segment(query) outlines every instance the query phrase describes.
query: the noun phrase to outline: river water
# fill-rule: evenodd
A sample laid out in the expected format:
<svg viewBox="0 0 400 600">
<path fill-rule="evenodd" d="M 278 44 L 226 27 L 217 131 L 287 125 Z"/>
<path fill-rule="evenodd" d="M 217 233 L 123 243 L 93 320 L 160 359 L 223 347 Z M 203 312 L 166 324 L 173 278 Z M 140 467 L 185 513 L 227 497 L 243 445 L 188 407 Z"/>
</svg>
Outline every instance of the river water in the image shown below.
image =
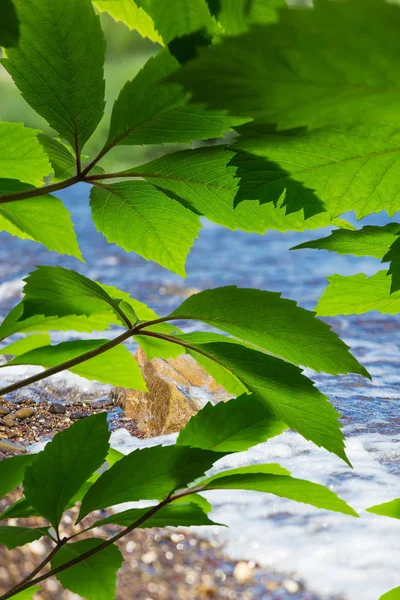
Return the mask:
<svg viewBox="0 0 400 600">
<path fill-rule="evenodd" d="M 320 389 L 327 394 L 343 416 L 349 458 L 354 466 L 353 471 L 334 456 L 315 447 L 293 432 L 288 432 L 247 452 L 224 459 L 227 466 L 261 462 L 277 462 L 290 469 L 293 475 L 328 485 L 362 514 L 359 520 L 262 494 L 249 492 L 208 493 L 215 506 L 214 520 L 228 524 L 230 529 L 202 529 L 201 533 L 223 541 L 231 557 L 256 560 L 264 565 L 300 575 L 310 587 L 321 593 L 342 595 L 346 600 L 377 600 L 382 593 L 400 584 L 400 522 L 365 513 L 365 507 L 400 496 L 400 427 L 399 408 L 400 358 L 399 317 L 372 313 L 366 315 L 333 318 L 329 321 L 372 375 L 372 383 L 358 376 L 333 377 L 309 372 Z M 92 278 L 121 288 L 164 315 L 181 302 L 180 289 L 187 287 L 201 289 L 231 284 L 282 292 L 283 296 L 294 299 L 305 308 L 312 309 L 326 284 L 326 276 L 336 273 L 347 275 L 363 272 L 370 275 L 382 268 L 378 260 L 340 256 L 327 252 L 308 250 L 290 252 L 289 248 L 312 237 L 319 237 L 322 232 L 281 234 L 274 231 L 262 236 L 230 231 L 207 223 L 195 243 L 187 264 L 188 277 L 184 280 L 155 265 L 106 242 L 93 226 L 88 207 L 88 187 L 83 184 L 62 195 L 73 215 L 86 264 L 48 252 L 39 245 L 0 234 L 0 316 L 4 317 L 10 308 L 19 301 L 23 277 L 38 264 L 59 265 L 76 269 Z M 35 369 L 27 367 L 6 368 L 2 374 L 2 383 L 8 383 Z M 91 385 L 79 377 L 57 376 L 59 385 L 76 385 L 86 388 Z M 123 431 L 112 436 L 117 446 L 126 450 L 136 446 Z M 373 221 L 380 224 L 388 221 L 379 214 Z M 55 339 L 67 339 L 68 333 Z"/>
</svg>

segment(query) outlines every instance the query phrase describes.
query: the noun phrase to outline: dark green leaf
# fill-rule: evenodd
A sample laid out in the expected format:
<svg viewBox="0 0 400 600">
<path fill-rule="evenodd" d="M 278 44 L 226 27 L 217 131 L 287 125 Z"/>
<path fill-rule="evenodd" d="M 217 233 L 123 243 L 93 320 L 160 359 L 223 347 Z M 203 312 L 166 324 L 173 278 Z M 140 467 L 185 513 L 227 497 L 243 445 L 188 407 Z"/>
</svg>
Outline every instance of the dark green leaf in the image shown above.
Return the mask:
<svg viewBox="0 0 400 600">
<path fill-rule="evenodd" d="M 89 600 L 114 600 L 116 589 L 116 575 L 123 562 L 123 558 L 119 550 L 115 545 L 111 545 L 92 556 L 63 571 L 56 576 L 64 588 L 69 590 Z M 103 540 L 92 538 L 64 545 L 52 560 L 51 565 L 53 569 L 92 550 L 101 544 Z"/>
<path fill-rule="evenodd" d="M 284 422 L 306 438 L 334 453 L 348 463 L 344 450 L 343 438 L 338 420 L 339 414 L 320 391 L 315 388 L 312 381 L 303 375 L 300 369 L 291 364 L 240 344 L 216 334 L 194 334 L 175 336 L 180 341 L 217 362 L 234 373 L 251 392 L 270 410 Z"/>
<path fill-rule="evenodd" d="M 201 227 L 199 217 L 146 182 L 141 181 L 116 183 L 112 185 L 92 188 L 91 195 L 91 201 L 92 215 L 97 229 L 104 234 L 108 242 L 114 242 L 126 250 L 136 252 L 148 260 L 152 260 L 180 275 L 185 277 L 185 270 L 184 266 L 187 255 Z"/>
<path fill-rule="evenodd" d="M 188 446 L 221 452 L 240 452 L 282 433 L 286 426 L 283 422 L 278 420 L 254 395 L 243 395 L 235 399 L 213 405 L 209 403 L 196 415 L 192 417 L 186 426 L 180 433 L 177 441 L 178 445 Z"/>
<path fill-rule="evenodd" d="M 80 364 L 70 367 L 70 371 L 80 376 L 110 384 L 119 385 L 134 389 L 147 390 L 140 368 L 132 353 L 123 345 L 119 345 Z M 41 347 L 18 356 L 0 367 L 25 364 L 42 366 L 46 368 L 53 367 L 89 352 L 95 350 L 109 341 L 105 339 L 95 340 L 83 340 L 64 342 L 58 344 Z"/>
<path fill-rule="evenodd" d="M 20 31 L 19 22 L 13 1 L 14 0 L 2 0 L 1 5 L 0 37 L 0 46 L 6 47 L 17 46 L 20 35 Z"/>
<path fill-rule="evenodd" d="M 156 446 L 140 450 L 136 450 L 116 463 L 98 479 L 83 498 L 79 521 L 91 511 L 125 502 L 146 499 L 164 499 L 172 492 L 184 486 L 201 475 L 212 466 L 212 464 L 224 455 L 209 451 L 176 446 L 163 447 Z"/>
<path fill-rule="evenodd" d="M 197 504 L 188 502 L 176 505 L 172 504 L 164 507 L 142 524 L 139 528 L 166 527 L 177 527 L 182 526 L 187 527 L 192 526 L 215 525 L 217 524 L 210 520 L 205 513 Z M 146 514 L 150 508 L 143 508 L 141 509 L 133 509 L 112 515 L 112 516 L 94 523 L 93 527 L 99 527 L 110 523 L 128 527 Z"/>
<path fill-rule="evenodd" d="M 391 289 L 390 287 L 391 294 L 400 290 L 400 237 L 397 235 L 390 248 L 383 258 L 382 262 L 390 261 L 390 267 L 387 273 L 388 276 L 391 275 Z"/>
<path fill-rule="evenodd" d="M 280 497 L 287 498 L 299 502 L 309 504 L 318 508 L 339 512 L 356 517 L 359 516 L 348 504 L 341 499 L 333 492 L 325 487 L 306 480 L 296 479 L 286 475 L 281 475 L 269 474 L 263 471 L 256 473 L 257 464 L 246 473 L 244 468 L 241 473 L 231 474 L 231 471 L 226 471 L 210 480 L 210 482 L 205 484 L 205 489 L 243 489 L 267 493 L 271 493 Z M 268 464 L 264 466 L 268 469 Z"/>
<path fill-rule="evenodd" d="M 30 239 L 45 245 L 49 250 L 53 250 L 61 254 L 66 254 L 82 260 L 82 256 L 77 241 L 69 211 L 64 206 L 62 201 L 51 195 L 47 194 L 42 196 L 25 200 L 19 200 L 14 202 L 0 203 L 0 231 L 6 231 L 12 235 L 25 239 Z M 30 185 L 11 179 L 0 179 L 0 195 L 34 189 Z M 63 234 L 59 235 L 61 229 Z"/>
<path fill-rule="evenodd" d="M 198 320 L 224 331 L 253 345 L 285 359 L 297 365 L 303 365 L 316 370 L 334 374 L 352 372 L 368 375 L 366 371 L 349 352 L 348 348 L 326 323 L 316 318 L 314 313 L 299 307 L 294 301 L 282 298 L 279 293 L 229 286 L 204 291 L 189 297 L 168 317 L 172 319 Z"/>
<path fill-rule="evenodd" d="M 32 505 L 23 497 L 14 503 L 5 510 L 0 516 L 0 520 L 14 518 L 18 519 L 25 518 L 29 518 L 32 516 L 40 516 L 40 512 L 32 507 Z"/>
<path fill-rule="evenodd" d="M 69 501 L 84 483 L 103 463 L 109 448 L 108 440 L 110 436 L 107 426 L 106 413 L 100 413 L 76 422 L 66 430 L 56 434 L 54 438 L 36 458 L 35 462 L 25 471 L 24 487 L 26 499 L 57 529 L 63 512 Z"/>
<path fill-rule="evenodd" d="M 279 11 L 279 23 L 255 27 L 248 33 L 240 36 L 225 38 L 221 43 L 201 52 L 200 58 L 187 64 L 173 76 L 173 80 L 183 83 L 192 94 L 194 101 L 206 103 L 214 109 L 227 108 L 233 114 L 245 114 L 265 122 L 278 123 L 281 129 L 306 125 L 313 127 L 363 121 L 384 121 L 398 124 L 399 90 L 399 75 L 397 67 L 399 47 L 400 7 L 380 0 L 350 0 L 339 2 L 318 0 L 313 10 L 306 8 L 293 10 L 286 8 Z"/>
<path fill-rule="evenodd" d="M 203 106 L 195 105 L 187 105 L 188 98 L 182 86 L 175 84 L 158 84 L 169 74 L 179 67 L 179 63 L 171 56 L 167 50 L 163 50 L 154 57 L 150 58 L 144 67 L 134 79 L 126 83 L 114 105 L 111 118 L 110 130 L 106 146 L 108 148 L 116 144 L 136 145 L 145 144 L 158 144 L 178 142 L 187 143 L 196 140 L 223 137 L 224 132 L 230 131 L 234 127 L 246 122 L 248 119 L 228 117 L 225 111 L 209 112 Z"/>
<path fill-rule="evenodd" d="M 327 277 L 329 284 L 322 295 L 315 310 L 319 316 L 331 316 L 355 314 L 362 314 L 371 311 L 378 311 L 385 314 L 395 314 L 400 312 L 400 291 L 392 294 L 390 290 L 391 285 L 391 281 L 386 271 L 381 271 L 370 277 L 362 273 L 351 276 L 334 275 L 330 277 Z"/>
<path fill-rule="evenodd" d="M 6 458 L 0 461 L 0 498 L 1 498 L 21 484 L 24 477 L 25 469 L 36 459 L 36 455 L 25 455 L 21 456 L 15 456 L 10 458 Z"/>
<path fill-rule="evenodd" d="M 105 52 L 105 43 L 99 19 L 95 14 L 90 0 L 69 0 L 67 7 L 63 0 L 15 0 L 18 15 L 21 25 L 21 35 L 18 48 L 9 50 L 3 64 L 14 80 L 26 101 L 79 153 L 96 128 L 102 117 L 104 109 L 104 90 L 103 67 Z"/>
<path fill-rule="evenodd" d="M 47 528 L 28 528 L 13 526 L 0 526 L 0 545 L 3 544 L 10 550 L 15 548 L 32 542 L 48 534 Z"/>
</svg>

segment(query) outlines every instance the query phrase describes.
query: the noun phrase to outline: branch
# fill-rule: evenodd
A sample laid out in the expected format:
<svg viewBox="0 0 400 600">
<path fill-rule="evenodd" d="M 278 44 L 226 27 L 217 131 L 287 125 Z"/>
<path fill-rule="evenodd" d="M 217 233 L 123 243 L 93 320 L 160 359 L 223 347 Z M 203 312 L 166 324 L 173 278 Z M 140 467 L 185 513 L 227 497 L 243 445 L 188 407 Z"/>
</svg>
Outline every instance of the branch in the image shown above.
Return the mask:
<svg viewBox="0 0 400 600">
<path fill-rule="evenodd" d="M 0 396 L 14 391 L 33 383 L 37 382 L 61 371 L 69 369 L 101 354 L 113 348 L 137 333 L 134 326 L 120 335 L 116 338 L 94 349 L 58 365 L 50 368 L 40 373 L 10 385 L 0 390 Z"/>
<path fill-rule="evenodd" d="M 47 579 L 87 559 L 108 547 L 118 541 L 126 535 L 136 529 L 165 506 L 177 499 L 193 493 L 195 488 L 182 490 L 175 495 L 171 495 L 157 505 L 150 508 L 150 510 L 128 527 L 108 540 L 106 540 L 98 546 L 75 558 L 53 569 L 41 576 L 35 579 L 30 579 L 25 583 L 20 585 L 1 596 L 0 600 L 7 600 L 17 594 L 33 586 L 38 584 Z M 196 488 L 196 491 L 201 491 L 201 488 Z"/>
<path fill-rule="evenodd" d="M 82 180 L 82 178 L 78 176 L 75 176 L 63 181 L 38 188 L 28 189 L 24 191 L 10 192 L 12 193 L 0 195 L 0 204 L 19 200 L 23 200 L 32 198 L 40 196 L 60 190 L 64 189 Z"/>
</svg>

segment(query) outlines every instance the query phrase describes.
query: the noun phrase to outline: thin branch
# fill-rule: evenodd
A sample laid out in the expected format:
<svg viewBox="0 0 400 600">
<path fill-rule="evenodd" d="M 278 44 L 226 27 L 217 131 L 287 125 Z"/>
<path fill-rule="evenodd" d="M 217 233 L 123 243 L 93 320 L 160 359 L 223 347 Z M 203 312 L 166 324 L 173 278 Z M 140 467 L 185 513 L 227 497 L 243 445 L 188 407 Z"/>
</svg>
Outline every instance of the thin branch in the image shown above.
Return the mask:
<svg viewBox="0 0 400 600">
<path fill-rule="evenodd" d="M 63 540 L 59 541 L 56 545 L 40 564 L 26 577 L 22 581 L 12 588 L 9 592 L 19 593 L 21 586 L 22 586 L 32 580 L 37 574 L 41 572 L 46 565 L 50 562 L 60 549 L 64 545 L 65 545 L 69 538 L 64 538 Z"/>
<path fill-rule="evenodd" d="M 81 173 L 82 176 L 87 179 L 87 175 L 92 169 L 114 146 L 114 144 L 109 146 L 104 146 L 103 148 L 91 162 L 85 168 Z"/>
<path fill-rule="evenodd" d="M 40 373 L 10 385 L 0 390 L 0 396 L 17 390 L 30 384 L 35 383 L 52 375 L 71 368 L 99 355 L 115 347 L 132 336 L 136 334 L 136 328 L 133 327 L 120 335 L 116 338 L 105 343 L 94 349 L 58 365 L 50 368 Z"/>
<path fill-rule="evenodd" d="M 67 188 L 82 180 L 82 177 L 74 176 L 66 180 L 38 188 L 28 189 L 24 191 L 11 192 L 7 194 L 0 195 L 0 204 L 2 203 L 11 202 L 19 200 L 23 200 L 32 198 L 40 196 L 60 190 Z"/>
</svg>

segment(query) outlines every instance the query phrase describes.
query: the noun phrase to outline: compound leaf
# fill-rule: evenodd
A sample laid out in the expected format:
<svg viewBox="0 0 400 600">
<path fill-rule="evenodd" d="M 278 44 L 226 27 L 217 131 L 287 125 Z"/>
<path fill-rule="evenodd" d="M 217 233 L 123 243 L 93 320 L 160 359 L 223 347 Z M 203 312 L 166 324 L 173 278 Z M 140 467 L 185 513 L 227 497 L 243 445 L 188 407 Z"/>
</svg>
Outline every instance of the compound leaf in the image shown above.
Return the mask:
<svg viewBox="0 0 400 600">
<path fill-rule="evenodd" d="M 103 464 L 109 448 L 109 434 L 107 426 L 106 413 L 100 413 L 76 422 L 67 429 L 55 435 L 53 439 L 36 458 L 33 464 L 26 469 L 24 481 L 24 488 L 26 499 L 57 529 L 64 510 L 70 500 L 88 478 Z"/>
<path fill-rule="evenodd" d="M 351 276 L 334 275 L 327 278 L 329 283 L 321 297 L 315 309 L 318 315 L 323 316 L 331 316 L 357 314 L 362 314 L 371 311 L 378 311 L 384 314 L 395 314 L 400 312 L 400 291 L 391 294 L 391 282 L 386 271 L 381 271 L 369 277 L 362 273 Z"/>
<path fill-rule="evenodd" d="M 196 478 L 204 474 L 223 454 L 209 451 L 178 446 L 156 446 L 134 451 L 117 462 L 96 481 L 83 498 L 79 521 L 91 511 L 125 502 L 146 499 L 159 499 L 166 498 L 169 494 L 191 482 Z"/>
<path fill-rule="evenodd" d="M 148 260 L 152 260 L 180 275 L 185 276 L 184 264 L 191 247 L 201 227 L 199 217 L 176 201 L 171 199 L 153 186 L 144 181 L 134 181 L 93 188 L 91 192 L 91 205 L 93 219 L 98 230 L 104 234 L 108 242 L 114 242 L 126 250 L 136 252 Z"/>
<path fill-rule="evenodd" d="M 19 22 L 13 0 L 2 0 L 1 9 L 0 36 L 0 47 L 8 47 L 17 46 L 20 35 L 20 31 Z"/>
<path fill-rule="evenodd" d="M 349 352 L 348 348 L 325 322 L 315 318 L 315 314 L 298 306 L 294 301 L 282 298 L 280 293 L 228 286 L 193 294 L 168 316 L 172 319 L 198 320 L 224 331 L 253 345 L 285 359 L 295 364 L 309 367 L 315 370 L 334 374 L 352 372 L 368 375 L 366 371 Z"/>
<path fill-rule="evenodd" d="M 382 262 L 390 261 L 390 266 L 387 275 L 391 275 L 391 289 L 390 287 L 391 294 L 400 290 L 400 237 L 397 235 L 390 248 L 383 258 Z"/>
<path fill-rule="evenodd" d="M 0 498 L 1 498 L 20 485 L 24 477 L 25 470 L 37 457 L 33 455 L 24 455 L 22 456 L 15 456 L 1 460 L 0 463 Z"/>
<path fill-rule="evenodd" d="M 178 436 L 177 444 L 221 452 L 240 452 L 282 433 L 286 427 L 285 423 L 276 418 L 255 396 L 245 394 L 240 397 L 213 405 L 209 403 L 190 420 Z"/>
<path fill-rule="evenodd" d="M 315 388 L 312 381 L 303 375 L 299 368 L 291 364 L 235 342 L 217 334 L 194 334 L 173 336 L 178 340 L 195 352 L 203 354 L 234 373 L 254 396 L 287 425 L 297 431 L 304 437 L 334 453 L 348 463 L 344 450 L 343 438 L 338 420 L 339 415 L 324 395 Z"/>
<path fill-rule="evenodd" d="M 123 558 L 116 545 L 111 545 L 104 549 L 56 575 L 63 587 L 88 600 L 114 600 L 116 589 L 116 575 L 123 562 Z M 51 565 L 53 569 L 69 561 L 77 558 L 99 546 L 105 540 L 91 538 L 64 545 L 52 560 Z"/>
<path fill-rule="evenodd" d="M 283 9 L 279 11 L 279 21 L 273 24 L 255 27 L 247 34 L 225 38 L 221 43 L 202 50 L 198 59 L 185 64 L 183 70 L 176 72 L 170 79 L 184 84 L 193 95 L 193 101 L 205 103 L 214 109 L 227 108 L 233 114 L 245 114 L 268 123 L 277 123 L 281 129 L 302 126 L 316 127 L 346 123 L 384 120 L 398 124 L 399 88 L 397 61 L 399 48 L 400 8 L 397 4 L 389 4 L 381 0 L 349 0 L 342 2 L 320 0 L 314 3 L 314 8 Z"/>
<path fill-rule="evenodd" d="M 43 346 L 49 345 L 51 340 L 49 334 L 45 333 L 43 334 L 29 335 L 0 349 L 0 354 L 7 355 L 18 356 L 25 353 Z"/>
<path fill-rule="evenodd" d="M 21 34 L 18 47 L 9 49 L 3 63 L 27 102 L 64 138 L 68 141 L 78 154 L 92 134 L 101 120 L 104 109 L 104 89 L 103 68 L 105 53 L 105 42 L 99 19 L 95 14 L 90 0 L 72 0 L 66 4 L 61 0 L 14 0 L 21 26 Z"/>
</svg>

